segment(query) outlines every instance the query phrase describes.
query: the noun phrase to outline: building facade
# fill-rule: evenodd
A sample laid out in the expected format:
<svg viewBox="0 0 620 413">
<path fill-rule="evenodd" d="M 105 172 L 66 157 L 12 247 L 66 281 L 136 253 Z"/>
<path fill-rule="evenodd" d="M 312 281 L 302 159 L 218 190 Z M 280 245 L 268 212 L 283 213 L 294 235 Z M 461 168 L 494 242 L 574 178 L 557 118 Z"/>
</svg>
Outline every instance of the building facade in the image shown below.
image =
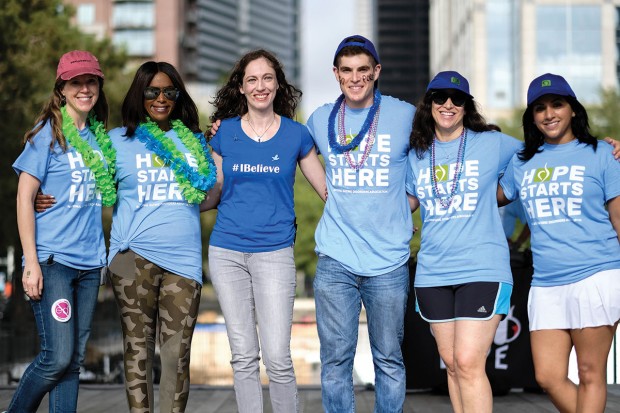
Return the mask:
<svg viewBox="0 0 620 413">
<path fill-rule="evenodd" d="M 547 72 L 551 72 L 563 75 L 573 87 L 579 99 L 584 103 L 598 103 L 600 88 L 619 88 L 620 14 L 620 0 L 461 0 L 457 3 L 452 0 L 430 0 L 430 67 L 432 73 L 450 69 L 457 70 L 469 79 L 472 93 L 483 108 L 489 120 L 507 117 L 514 108 L 525 106 L 527 87 L 533 78 Z"/>
<path fill-rule="evenodd" d="M 299 0 L 65 0 L 76 8 L 75 23 L 85 32 L 101 37 L 108 36 L 117 46 L 124 47 L 130 57 L 138 62 L 149 60 L 167 61 L 177 67 L 186 81 L 191 82 L 214 84 L 222 80 L 243 53 L 256 48 L 264 48 L 276 53 L 283 64 L 287 75 L 296 84 L 300 78 L 299 39 Z"/>
<path fill-rule="evenodd" d="M 284 67 L 288 80 L 297 85 L 300 79 L 300 66 L 299 0 L 197 0 L 196 8 L 197 16 L 196 34 L 195 75 L 197 80 L 210 83 L 218 82 L 226 74 L 241 55 L 252 49 L 263 48 L 275 53 Z"/>
<path fill-rule="evenodd" d="M 382 93 L 393 96 L 415 105 L 423 95 L 430 79 L 429 54 L 429 0 L 377 0 L 376 12 L 378 47 L 382 63 L 380 86 Z"/>
</svg>

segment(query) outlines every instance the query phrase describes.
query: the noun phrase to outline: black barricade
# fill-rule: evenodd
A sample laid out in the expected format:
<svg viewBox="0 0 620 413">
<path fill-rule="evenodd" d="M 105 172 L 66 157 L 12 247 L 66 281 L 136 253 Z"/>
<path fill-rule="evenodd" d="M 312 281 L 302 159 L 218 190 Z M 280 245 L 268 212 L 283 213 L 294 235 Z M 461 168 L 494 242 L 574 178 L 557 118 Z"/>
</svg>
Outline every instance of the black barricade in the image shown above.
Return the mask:
<svg viewBox="0 0 620 413">
<path fill-rule="evenodd" d="M 486 370 L 495 395 L 506 394 L 512 388 L 521 388 L 538 392 L 539 388 L 535 380 L 530 347 L 529 328 L 527 313 L 527 299 L 533 270 L 530 256 L 527 252 L 511 256 L 511 264 L 514 281 L 510 313 L 499 325 L 487 361 Z M 402 349 L 406 369 L 407 389 L 433 389 L 445 392 L 447 388 L 447 380 L 445 368 L 442 364 L 428 323 L 423 320 L 415 310 L 415 294 L 413 289 L 416 263 L 412 260 L 410 264 L 410 293 L 405 320 L 405 332 Z"/>
</svg>

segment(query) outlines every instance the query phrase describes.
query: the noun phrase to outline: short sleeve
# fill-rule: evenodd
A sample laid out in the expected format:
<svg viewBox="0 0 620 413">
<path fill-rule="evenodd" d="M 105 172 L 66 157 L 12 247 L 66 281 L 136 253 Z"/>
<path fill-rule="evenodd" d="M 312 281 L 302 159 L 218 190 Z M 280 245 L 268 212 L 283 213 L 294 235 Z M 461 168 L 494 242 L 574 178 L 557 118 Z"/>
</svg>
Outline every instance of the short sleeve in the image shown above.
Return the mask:
<svg viewBox="0 0 620 413">
<path fill-rule="evenodd" d="M 211 147 L 214 152 L 220 155 L 221 155 L 221 147 L 220 149 L 221 142 L 221 138 L 222 134 L 220 129 L 218 129 L 218 133 L 215 134 L 208 143 Z M 220 128 L 222 127 L 220 124 Z"/>
<path fill-rule="evenodd" d="M 514 175 L 515 173 L 514 168 L 514 164 L 518 159 L 516 153 L 508 164 L 504 173 L 500 180 L 500 184 L 507 199 L 514 201 L 517 197 L 517 189 L 515 183 Z"/>
<path fill-rule="evenodd" d="M 603 141 L 598 143 L 597 152 L 602 150 L 601 156 L 603 156 L 605 160 L 603 170 L 603 177 L 605 200 L 606 202 L 620 195 L 620 161 L 615 159 L 612 154 L 612 146 Z"/>
<path fill-rule="evenodd" d="M 523 143 L 517 139 L 511 136 L 500 133 L 500 148 L 499 159 L 500 173 L 504 172 L 513 155 L 522 149 Z"/>
<path fill-rule="evenodd" d="M 36 178 L 41 182 L 45 180 L 47 173 L 52 152 L 50 148 L 51 140 L 51 129 L 48 122 L 33 138 L 31 142 L 27 142 L 22 152 L 12 166 L 15 171 L 18 175 L 22 172 L 26 172 Z"/>
<path fill-rule="evenodd" d="M 407 161 L 406 172 L 405 183 L 405 187 L 406 191 L 409 195 L 416 196 L 415 193 L 415 184 L 412 167 L 411 163 L 408 157 Z"/>
<path fill-rule="evenodd" d="M 301 131 L 300 154 L 300 159 L 305 157 L 311 150 L 315 145 L 311 134 L 308 128 L 300 124 L 298 126 Z"/>
<path fill-rule="evenodd" d="M 306 124 L 307 129 L 309 132 L 311 139 L 315 136 L 314 123 L 315 112 L 309 118 Z M 317 149 L 317 153 L 320 153 L 320 150 L 317 146 L 316 151 Z"/>
</svg>

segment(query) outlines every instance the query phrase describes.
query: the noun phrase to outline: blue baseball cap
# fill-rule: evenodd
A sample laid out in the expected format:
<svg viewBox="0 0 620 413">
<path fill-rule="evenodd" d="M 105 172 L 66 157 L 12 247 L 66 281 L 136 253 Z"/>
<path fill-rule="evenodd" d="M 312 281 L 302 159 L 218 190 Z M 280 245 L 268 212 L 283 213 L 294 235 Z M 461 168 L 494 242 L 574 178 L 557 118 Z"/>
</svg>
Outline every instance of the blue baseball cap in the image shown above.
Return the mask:
<svg viewBox="0 0 620 413">
<path fill-rule="evenodd" d="M 536 78 L 530 83 L 527 94 L 527 104 L 528 106 L 542 96 L 548 94 L 552 94 L 562 96 L 570 96 L 576 99 L 576 96 L 567 81 L 561 76 L 549 73 L 547 73 Z"/>
<path fill-rule="evenodd" d="M 473 98 L 469 91 L 469 84 L 466 78 L 459 73 L 455 71 L 444 71 L 438 73 L 430 82 L 427 87 L 427 91 L 431 90 L 452 89 L 458 90 Z"/>
<path fill-rule="evenodd" d="M 350 46 L 357 46 L 362 48 L 369 52 L 371 56 L 372 55 L 378 65 L 380 62 L 379 57 L 374 45 L 371 41 L 360 35 L 353 35 L 345 38 L 339 44 L 335 53 L 333 61 L 333 65 L 336 66 L 336 61 L 339 54 L 343 48 Z"/>
</svg>

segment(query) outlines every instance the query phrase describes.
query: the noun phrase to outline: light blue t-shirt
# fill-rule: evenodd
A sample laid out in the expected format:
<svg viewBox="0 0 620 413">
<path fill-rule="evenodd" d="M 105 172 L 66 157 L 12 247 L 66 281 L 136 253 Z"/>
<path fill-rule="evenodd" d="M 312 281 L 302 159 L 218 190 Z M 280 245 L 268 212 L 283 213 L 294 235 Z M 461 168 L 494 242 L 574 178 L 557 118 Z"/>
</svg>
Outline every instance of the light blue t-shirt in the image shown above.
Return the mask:
<svg viewBox="0 0 620 413">
<path fill-rule="evenodd" d="M 210 142 L 214 152 L 221 156 L 224 181 L 215 225 L 210 237 L 210 245 L 242 252 L 265 252 L 278 250 L 293 245 L 296 232 L 293 189 L 297 162 L 308 154 L 314 145 L 306 126 L 282 116 L 278 132 L 270 139 L 264 142 L 257 142 L 248 137 L 241 128 L 240 117 L 223 120 L 217 133 Z"/>
<path fill-rule="evenodd" d="M 500 182 L 506 197 L 522 203 L 531 231 L 531 244 L 534 266 L 532 286 L 554 286 L 574 283 L 601 271 L 620 268 L 620 245 L 617 234 L 610 221 L 608 212 L 605 207 L 606 202 L 620 195 L 620 163 L 613 159 L 611 145 L 599 140 L 596 152 L 589 146 L 574 140 L 568 143 L 559 145 L 543 144 L 543 151 L 524 163 L 514 156 Z"/>
<path fill-rule="evenodd" d="M 415 281 L 415 287 L 428 287 L 452 285 L 474 282 L 501 282 L 512 284 L 508 247 L 499 216 L 496 193 L 499 178 L 512 156 L 523 145 L 520 141 L 498 132 L 475 132 L 467 129 L 464 164 L 452 203 L 446 211 L 434 194 L 431 175 L 430 149 L 420 160 L 413 149 L 409 155 L 411 178 L 407 183 L 407 191 L 419 199 L 423 225 Z M 460 139 L 447 142 L 436 141 L 435 157 L 436 161 L 437 190 L 440 195 L 449 194 L 453 185 Z"/>
<path fill-rule="evenodd" d="M 32 144 L 27 142 L 22 152 L 12 166 L 18 175 L 22 172 L 30 174 L 41 182 L 40 187 L 43 193 L 55 195 L 56 204 L 44 212 L 35 213 L 35 236 L 38 261 L 46 261 L 52 253 L 55 261 L 75 269 L 84 270 L 105 266 L 105 246 L 102 229 L 101 208 L 101 195 L 97 189 L 94 175 L 85 164 L 81 155 L 67 142 L 67 150 L 65 153 L 57 142 L 52 151 L 50 147 L 52 138 L 51 123 L 47 122 L 35 136 Z M 79 132 L 80 137 L 88 142 L 95 152 L 103 160 L 103 155 L 92 132 L 87 127 Z"/>
<path fill-rule="evenodd" d="M 123 136 L 126 132 L 126 128 L 117 128 L 108 132 L 117 151 L 116 180 L 118 187 L 118 199 L 114 209 L 110 240 L 109 263 L 117 253 L 129 249 L 155 264 L 170 272 L 193 280 L 202 285 L 202 250 L 199 205 L 187 203 L 183 196 L 172 169 L 167 166 L 137 138 Z M 172 139 L 178 149 L 185 155 L 187 163 L 194 168 L 198 167 L 196 161 L 180 140 L 172 129 L 165 134 Z"/>
<path fill-rule="evenodd" d="M 410 254 L 409 242 L 411 238 L 413 226 L 410 208 L 405 190 L 405 184 L 411 127 L 415 110 L 414 106 L 389 96 L 382 96 L 376 139 L 364 167 L 357 172 L 348 165 L 345 155 L 332 152 L 328 139 L 328 119 L 334 104 L 327 104 L 320 107 L 309 118 L 307 125 L 320 152 L 324 157 L 327 177 L 328 197 L 326 205 L 315 234 L 317 253 L 326 255 L 340 262 L 348 271 L 361 276 L 376 276 L 392 271 L 407 262 Z M 360 130 L 370 108 L 352 109 L 347 106 L 345 116 L 346 133 L 355 133 Z M 368 134 L 362 141 L 359 148 L 351 152 L 355 162 L 359 161 L 367 144 Z"/>
</svg>

